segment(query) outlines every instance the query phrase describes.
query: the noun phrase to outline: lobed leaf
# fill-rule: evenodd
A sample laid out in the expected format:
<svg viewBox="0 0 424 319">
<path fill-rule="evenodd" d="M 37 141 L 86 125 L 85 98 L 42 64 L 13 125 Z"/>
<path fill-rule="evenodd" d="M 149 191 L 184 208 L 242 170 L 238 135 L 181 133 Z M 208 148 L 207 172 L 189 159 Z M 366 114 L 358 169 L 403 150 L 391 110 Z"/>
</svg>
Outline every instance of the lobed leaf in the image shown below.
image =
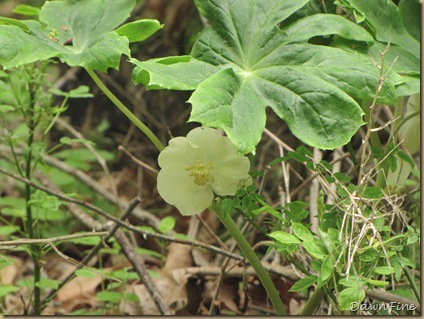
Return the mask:
<svg viewBox="0 0 424 319">
<path fill-rule="evenodd" d="M 370 54 L 375 58 L 379 58 L 380 51 L 384 51 L 387 45 L 389 45 L 389 50 L 385 55 L 385 62 L 388 67 L 393 63 L 393 68 L 401 76 L 397 83 L 397 94 L 400 96 L 411 95 L 419 92 L 420 88 L 420 13 L 420 3 L 416 0 L 401 0 L 397 6 L 392 1 L 380 0 L 371 1 L 353 0 L 344 0 L 342 1 L 356 12 L 360 12 L 371 29 L 377 42 L 369 49 Z"/>
<path fill-rule="evenodd" d="M 253 152 L 262 135 L 266 119 L 266 108 L 270 107 L 279 117 L 285 121 L 294 135 L 307 144 L 324 149 L 332 149 L 346 144 L 362 124 L 362 110 L 354 99 L 372 100 L 378 84 L 379 72 L 367 55 L 357 52 L 307 43 L 313 36 L 341 38 L 368 46 L 374 42 L 372 36 L 364 29 L 344 18 L 329 14 L 318 14 L 305 17 L 282 28 L 282 22 L 304 6 L 308 1 L 289 0 L 285 1 L 261 0 L 195 0 L 201 14 L 210 21 L 211 27 L 205 28 L 194 45 L 191 53 L 192 59 L 172 57 L 164 61 L 173 63 L 163 63 L 163 58 L 144 62 L 132 60 L 136 66 L 133 76 L 134 82 L 145 84 L 148 89 L 196 90 L 188 101 L 192 104 L 192 112 L 189 121 L 199 122 L 206 126 L 223 128 L 241 153 Z M 391 75 L 386 80 L 378 102 L 390 103 L 395 101 L 396 95 L 394 84 L 398 79 Z"/>
<path fill-rule="evenodd" d="M 129 41 L 142 41 L 162 26 L 155 20 L 143 20 L 124 25 L 118 32 L 112 31 L 128 18 L 135 4 L 135 0 L 123 0 L 119 1 L 105 0 L 84 0 L 74 1 L 68 0 L 66 1 L 47 1 L 39 11 L 39 17 L 40 21 L 32 20 L 25 20 L 19 21 L 0 17 L 0 65 L 5 68 L 9 68 L 41 60 L 57 57 L 70 66 L 80 66 L 91 69 L 100 70 L 106 72 L 108 68 L 118 68 L 122 54 L 130 56 Z M 31 10 L 30 14 L 35 15 L 38 11 Z M 13 25 L 1 25 L 1 22 L 6 22 Z M 20 10 L 27 9 L 21 7 Z"/>
<path fill-rule="evenodd" d="M 132 73 L 132 78 L 134 82 L 144 84 L 149 90 L 158 89 L 190 90 L 194 90 L 200 83 L 215 73 L 216 69 L 213 65 L 195 59 L 190 56 L 176 56 L 147 60 L 149 61 L 141 62 L 135 59 L 131 59 L 130 61 L 137 66 Z"/>
</svg>

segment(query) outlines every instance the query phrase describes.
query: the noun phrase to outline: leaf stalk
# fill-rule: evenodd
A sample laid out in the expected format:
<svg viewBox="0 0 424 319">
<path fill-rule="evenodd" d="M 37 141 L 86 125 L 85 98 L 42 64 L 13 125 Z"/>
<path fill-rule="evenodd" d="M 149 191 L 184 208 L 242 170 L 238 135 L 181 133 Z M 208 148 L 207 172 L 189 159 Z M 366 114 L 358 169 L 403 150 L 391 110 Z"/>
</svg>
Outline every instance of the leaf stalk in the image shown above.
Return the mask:
<svg viewBox="0 0 424 319">
<path fill-rule="evenodd" d="M 209 208 L 216 214 L 235 240 L 241 250 L 255 271 L 258 277 L 265 289 L 273 305 L 277 315 L 286 315 L 286 310 L 279 293 L 275 287 L 269 275 L 261 263 L 258 257 L 242 233 L 229 214 L 224 214 L 220 208 L 218 204 L 213 203 Z"/>
<path fill-rule="evenodd" d="M 135 125 L 146 135 L 159 151 L 162 151 L 164 148 L 164 146 L 154 133 L 139 119 L 110 91 L 98 76 L 95 72 L 96 71 L 86 68 L 87 72 L 99 88 L 122 113 Z"/>
</svg>

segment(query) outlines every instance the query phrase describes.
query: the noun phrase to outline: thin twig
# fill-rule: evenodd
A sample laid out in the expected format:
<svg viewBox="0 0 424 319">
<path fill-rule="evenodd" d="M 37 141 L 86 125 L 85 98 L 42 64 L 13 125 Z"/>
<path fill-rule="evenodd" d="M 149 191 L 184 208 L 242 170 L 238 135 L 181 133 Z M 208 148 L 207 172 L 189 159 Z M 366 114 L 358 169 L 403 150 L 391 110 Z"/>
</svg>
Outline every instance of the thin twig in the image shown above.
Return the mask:
<svg viewBox="0 0 424 319">
<path fill-rule="evenodd" d="M 290 146 L 285 143 L 269 130 L 266 128 L 265 127 L 264 131 L 266 134 L 278 144 L 282 146 L 289 151 L 294 151 L 294 149 L 290 147 Z"/>
<path fill-rule="evenodd" d="M 57 289 L 51 291 L 47 297 L 43 300 L 42 305 L 42 309 L 47 306 L 47 305 L 60 289 L 68 282 L 75 277 L 75 272 L 71 272 L 67 277 L 62 280 Z M 92 259 L 99 251 L 105 245 L 101 242 L 100 242 L 90 250 L 90 252 L 81 260 L 81 264 L 85 265 L 89 265 Z M 130 203 L 126 210 L 120 218 L 123 221 L 129 216 L 134 209 L 140 202 L 140 198 L 134 198 Z M 115 223 L 111 228 L 108 223 L 103 227 L 108 229 L 109 234 L 104 238 L 104 242 L 106 242 L 113 237 L 115 233 L 120 226 L 120 225 Z M 75 210 L 72 211 L 75 212 Z"/>
<path fill-rule="evenodd" d="M 405 305 L 413 305 L 418 308 L 416 309 L 420 312 L 421 311 L 420 306 L 420 304 L 413 300 L 394 294 L 388 292 L 380 289 L 376 289 L 372 290 L 368 288 L 365 289 L 366 296 L 377 300 L 389 303 L 393 302 Z"/>
<path fill-rule="evenodd" d="M 0 168 L 0 172 L 6 175 L 24 183 L 40 190 L 46 193 L 54 196 L 65 201 L 86 207 L 100 215 L 121 225 L 125 227 L 125 222 L 120 220 L 116 217 L 107 213 L 101 209 L 85 201 L 69 197 L 61 193 L 54 192 L 47 188 L 39 185 L 25 178 L 24 178 Z"/>
<path fill-rule="evenodd" d="M 209 226 L 205 221 L 200 215 L 195 215 L 196 217 L 202 225 L 208 232 L 212 237 L 219 245 L 222 249 L 228 250 L 228 248 L 226 244 L 221 241 L 221 240 Z"/>
<path fill-rule="evenodd" d="M 230 258 L 237 260 L 244 260 L 244 258 L 239 255 L 228 252 L 215 246 L 194 240 L 187 240 L 144 230 L 130 224 L 128 224 L 96 207 L 84 201 L 78 200 L 59 193 L 54 192 L 46 188 L 4 170 L 0 167 L 0 172 L 17 179 L 18 180 L 25 183 L 29 183 L 32 187 L 36 188 L 65 201 L 85 207 L 115 222 L 121 226 L 127 229 L 140 234 L 145 238 L 150 237 L 159 239 L 161 240 L 189 245 L 194 247 L 206 249 Z M 266 267 L 265 265 L 266 270 L 272 273 L 286 277 L 290 279 L 292 275 L 291 272 L 283 272 L 275 271 L 272 266 Z M 89 227 L 98 230 L 103 229 L 103 225 L 88 216 L 91 222 L 88 222 Z"/>
<path fill-rule="evenodd" d="M 379 52 L 382 60 L 381 66 L 379 66 L 375 60 L 374 63 L 380 70 L 379 79 L 376 91 L 374 97 L 373 101 L 370 107 L 366 134 L 363 140 L 362 151 L 359 172 L 358 177 L 358 181 L 361 181 L 363 176 L 366 160 L 366 151 L 367 147 L 366 146 L 371 136 L 373 123 L 372 119 L 374 110 L 376 106 L 378 97 L 384 84 L 385 80 L 397 59 L 394 60 L 388 71 L 384 75 L 384 68 L 385 58 L 384 60 L 385 55 L 388 51 L 390 46 L 390 42 L 388 44 L 383 52 Z"/>
<path fill-rule="evenodd" d="M 82 182 L 87 186 L 105 198 L 105 199 L 121 208 L 123 210 L 128 206 L 128 202 L 119 198 L 115 196 L 96 181 L 82 171 L 71 167 L 65 163 L 53 157 L 48 155 L 44 155 L 43 160 L 48 164 L 59 169 L 68 174 L 76 178 Z M 142 221 L 146 221 L 150 225 L 156 228 L 160 223 L 160 219 L 155 216 L 147 211 L 137 207 L 132 214 Z M 7 153 L 11 153 L 9 149 L 0 145 L 0 156 L 4 156 L 7 158 Z M 21 148 L 19 149 L 15 149 L 15 154 L 23 154 L 24 150 Z M 175 231 L 170 231 L 169 234 L 175 234 Z"/>
<path fill-rule="evenodd" d="M 290 193 L 290 197 L 291 195 L 292 197 L 298 193 L 309 184 L 312 180 L 320 175 L 320 173 L 315 172 L 310 176 L 300 185 Z M 344 153 L 344 154 L 330 162 L 332 165 L 350 156 L 350 154 L 348 153 Z"/>
<path fill-rule="evenodd" d="M 132 265 L 150 294 L 161 314 L 171 314 L 168 308 L 164 303 L 154 283 L 149 275 L 141 257 L 136 255 L 127 237 L 122 231 L 118 229 L 115 235 L 115 237 L 120 245 L 124 254 Z M 95 206 L 80 200 L 76 200 L 63 195 L 63 193 L 56 193 L 44 187 L 38 185 L 29 180 L 8 172 L 0 168 L 0 172 L 35 188 L 37 188 L 49 194 L 57 197 L 61 199 L 72 203 L 81 205 L 86 207 L 102 216 L 107 218 L 122 226 L 127 226 L 126 223 L 115 217 L 107 213 Z M 102 228 L 103 226 L 99 222 L 95 221 L 92 228 Z"/>
<path fill-rule="evenodd" d="M 68 235 L 39 239 L 33 239 L 23 238 L 18 240 L 6 241 L 0 241 L 0 245 L 9 246 L 14 246 L 34 244 L 48 244 L 59 241 L 65 241 L 74 239 L 79 238 L 91 237 L 98 236 L 103 237 L 108 235 L 109 234 L 106 230 L 102 232 L 91 232 L 79 233 Z"/>
<path fill-rule="evenodd" d="M 156 174 L 158 174 L 158 171 L 149 165 L 148 165 L 140 160 L 138 159 L 127 150 L 121 145 L 119 145 L 118 148 L 118 150 L 122 151 L 128 156 L 137 164 L 142 167 Z"/>
<path fill-rule="evenodd" d="M 106 199 L 112 203 L 115 204 L 122 209 L 128 205 L 127 201 L 117 198 L 111 193 L 106 190 L 96 181 L 90 177 L 82 171 L 71 167 L 63 162 L 54 158 L 50 156 L 43 156 L 46 163 L 59 169 L 75 177 L 81 181 L 86 185 L 101 195 Z M 134 211 L 133 214 L 141 220 L 147 222 L 154 227 L 157 227 L 160 223 L 159 218 L 144 210 L 137 207 Z M 173 233 L 172 231 L 169 233 Z"/>
<path fill-rule="evenodd" d="M 77 261 L 71 257 L 67 256 L 58 250 L 56 246 L 51 242 L 47 243 L 61 258 L 70 263 L 77 266 L 77 267 L 85 269 L 105 278 L 119 283 L 123 282 L 119 279 L 109 276 L 105 274 L 101 273 L 95 269 L 90 268 L 86 266 L 82 263 Z"/>
<path fill-rule="evenodd" d="M 94 148 L 91 144 L 86 141 L 84 136 L 78 131 L 75 129 L 69 124 L 60 118 L 58 118 L 56 122 L 67 130 L 73 135 L 77 138 L 80 139 L 82 144 L 94 155 L 97 160 L 97 161 L 102 168 L 106 175 L 106 177 L 109 183 L 109 186 L 112 191 L 113 195 L 117 198 L 118 194 L 115 186 L 109 169 L 107 165 L 106 164 L 106 160 L 102 157 L 100 155 Z"/>
<path fill-rule="evenodd" d="M 130 262 L 139 276 L 160 312 L 163 315 L 170 315 L 172 314 L 168 307 L 163 300 L 154 283 L 148 272 L 148 271 L 140 254 L 136 254 L 130 242 L 122 230 L 118 229 L 116 232 L 115 237 L 120 245 L 123 253 Z"/>
</svg>

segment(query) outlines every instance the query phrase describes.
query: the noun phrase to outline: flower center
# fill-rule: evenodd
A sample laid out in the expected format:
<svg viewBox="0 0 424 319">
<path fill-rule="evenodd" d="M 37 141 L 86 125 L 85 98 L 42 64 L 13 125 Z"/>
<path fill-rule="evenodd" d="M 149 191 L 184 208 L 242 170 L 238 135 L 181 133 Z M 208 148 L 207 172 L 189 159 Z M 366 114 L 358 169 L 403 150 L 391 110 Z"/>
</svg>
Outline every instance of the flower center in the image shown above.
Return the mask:
<svg viewBox="0 0 424 319">
<path fill-rule="evenodd" d="M 213 168 L 211 162 L 209 162 L 205 165 L 200 159 L 196 164 L 185 169 L 185 170 L 189 172 L 189 176 L 195 177 L 194 178 L 194 183 L 197 185 L 201 185 L 201 186 L 209 184 L 213 182 L 214 182 L 214 178 L 211 174 L 210 170 Z"/>
</svg>

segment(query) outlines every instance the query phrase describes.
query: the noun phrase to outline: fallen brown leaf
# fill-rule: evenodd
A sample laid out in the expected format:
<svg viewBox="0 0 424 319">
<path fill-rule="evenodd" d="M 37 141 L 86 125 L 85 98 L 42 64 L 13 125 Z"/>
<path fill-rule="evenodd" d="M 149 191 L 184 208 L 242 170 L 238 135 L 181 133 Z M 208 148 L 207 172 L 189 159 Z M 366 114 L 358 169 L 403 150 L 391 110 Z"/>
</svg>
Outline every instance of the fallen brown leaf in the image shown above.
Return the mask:
<svg viewBox="0 0 424 319">
<path fill-rule="evenodd" d="M 22 272 L 21 268 L 23 264 L 22 260 L 18 258 L 13 256 L 9 256 L 8 258 L 13 262 L 0 270 L 0 283 L 4 285 L 10 285 L 14 283 L 18 275 L 22 273 Z"/>
</svg>

